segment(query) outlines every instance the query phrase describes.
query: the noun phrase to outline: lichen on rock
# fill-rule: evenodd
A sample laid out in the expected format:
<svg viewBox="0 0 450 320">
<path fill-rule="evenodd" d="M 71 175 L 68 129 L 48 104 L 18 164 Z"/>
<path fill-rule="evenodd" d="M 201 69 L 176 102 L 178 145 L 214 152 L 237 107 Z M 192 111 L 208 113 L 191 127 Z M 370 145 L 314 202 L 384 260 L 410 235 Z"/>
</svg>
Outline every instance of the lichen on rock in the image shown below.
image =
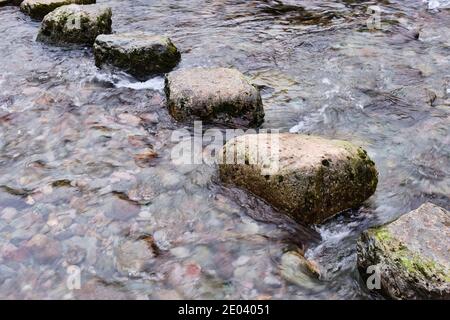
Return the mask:
<svg viewBox="0 0 450 320">
<path fill-rule="evenodd" d="M 223 149 L 223 163 L 219 164 L 220 177 L 223 181 L 243 188 L 264 199 L 296 220 L 308 224 L 319 223 L 344 210 L 359 206 L 375 192 L 378 180 L 378 174 L 374 164 L 365 151 L 348 142 L 337 140 L 330 140 L 315 136 L 285 133 L 274 133 L 270 134 L 249 134 L 237 137 L 227 142 Z M 228 155 L 237 155 L 231 160 Z"/>
<path fill-rule="evenodd" d="M 450 299 L 450 242 L 450 216 L 448 211 L 430 203 L 426 203 L 417 209 L 404 215 L 397 220 L 389 224 L 363 232 L 357 244 L 358 262 L 358 267 L 363 278 L 368 277 L 367 268 L 373 265 L 377 265 L 381 271 L 379 292 L 387 297 L 395 299 Z"/>
<path fill-rule="evenodd" d="M 76 44 L 92 45 L 99 34 L 108 34 L 112 32 L 111 25 L 112 10 L 108 7 L 97 5 L 68 5 L 56 9 L 47 15 L 42 22 L 37 38 L 38 41 L 59 45 Z"/>
</svg>

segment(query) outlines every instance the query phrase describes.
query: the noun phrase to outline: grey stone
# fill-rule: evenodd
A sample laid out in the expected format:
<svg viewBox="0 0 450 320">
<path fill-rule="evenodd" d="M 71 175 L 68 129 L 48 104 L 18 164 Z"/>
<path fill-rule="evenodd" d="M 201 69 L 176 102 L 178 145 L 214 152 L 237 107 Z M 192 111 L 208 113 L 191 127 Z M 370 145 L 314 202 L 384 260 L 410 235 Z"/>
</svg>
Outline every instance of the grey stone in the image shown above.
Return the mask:
<svg viewBox="0 0 450 320">
<path fill-rule="evenodd" d="M 56 9 L 47 15 L 42 22 L 41 27 L 38 34 L 37 41 L 60 45 L 74 44 L 93 45 L 96 37 L 101 34 L 107 34 L 111 33 L 112 15 L 111 8 L 98 5 L 67 5 Z"/>
<path fill-rule="evenodd" d="M 221 179 L 227 183 L 231 183 L 243 188 L 264 199 L 296 220 L 308 224 L 319 223 L 344 210 L 359 206 L 375 192 L 378 180 L 378 174 L 374 164 L 365 151 L 348 142 L 337 140 L 330 140 L 315 136 L 285 133 L 280 134 L 249 134 L 237 137 L 227 142 L 222 151 L 223 159 L 219 165 Z M 235 151 L 238 157 L 233 157 Z"/>
<path fill-rule="evenodd" d="M 98 68 L 104 65 L 111 65 L 124 70 L 137 78 L 144 79 L 150 75 L 168 72 L 174 68 L 178 63 L 181 57 L 178 50 L 168 37 L 153 35 L 137 32 L 132 33 L 128 33 L 105 35 L 98 36 L 95 42 L 94 47 L 95 60 Z"/>
<path fill-rule="evenodd" d="M 264 114 L 261 97 L 258 89 L 249 83 L 245 76 L 235 69 L 223 68 L 194 68 L 175 71 L 167 75 L 165 81 L 165 89 L 168 107 L 171 114 L 176 120 L 185 121 L 202 120 L 208 122 L 223 124 L 239 127 L 258 126 L 263 122 Z"/>
</svg>

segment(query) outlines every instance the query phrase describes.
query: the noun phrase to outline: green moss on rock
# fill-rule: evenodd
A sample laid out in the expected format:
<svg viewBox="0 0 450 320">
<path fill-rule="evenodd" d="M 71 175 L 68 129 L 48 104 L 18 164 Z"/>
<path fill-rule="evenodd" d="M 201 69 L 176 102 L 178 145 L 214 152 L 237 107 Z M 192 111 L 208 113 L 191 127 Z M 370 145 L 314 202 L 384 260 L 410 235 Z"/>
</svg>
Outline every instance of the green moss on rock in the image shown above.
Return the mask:
<svg viewBox="0 0 450 320">
<path fill-rule="evenodd" d="M 68 5 L 58 8 L 47 15 L 42 22 L 37 38 L 38 41 L 59 45 L 75 44 L 92 45 L 98 35 L 111 33 L 112 13 L 110 8 L 98 5 Z"/>
<path fill-rule="evenodd" d="M 244 163 L 232 163 L 226 162 L 219 165 L 220 176 L 224 182 L 231 183 L 243 188 L 264 199 L 296 220 L 307 224 L 320 223 L 338 213 L 347 209 L 358 207 L 375 192 L 378 180 L 378 174 L 374 164 L 367 155 L 362 159 L 359 155 L 357 147 L 347 142 L 325 139 L 320 137 L 286 133 L 278 135 L 278 145 L 273 145 L 273 135 L 245 135 L 229 141 L 223 148 L 224 158 L 227 159 L 227 154 L 236 153 L 249 160 Z M 276 169 L 268 175 L 263 173 L 265 162 L 253 160 L 270 147 L 279 148 L 278 157 L 273 159 Z M 257 146 L 249 149 L 248 146 Z"/>
<path fill-rule="evenodd" d="M 390 298 L 401 299 L 450 299 L 450 288 L 449 245 L 449 215 L 447 211 L 431 204 L 425 204 L 419 208 L 384 226 L 367 230 L 363 233 L 358 241 L 357 249 L 358 255 L 358 267 L 363 278 L 367 277 L 366 269 L 372 265 L 378 265 L 382 268 L 380 293 Z"/>
<path fill-rule="evenodd" d="M 169 38 L 161 36 L 150 35 L 139 32 L 130 33 L 107 35 L 102 35 L 97 38 L 94 45 L 94 53 L 97 68 L 106 65 L 111 65 L 125 71 L 142 80 L 153 74 L 160 74 L 168 72 L 174 68 L 180 60 L 181 56 L 178 50 Z"/>
</svg>

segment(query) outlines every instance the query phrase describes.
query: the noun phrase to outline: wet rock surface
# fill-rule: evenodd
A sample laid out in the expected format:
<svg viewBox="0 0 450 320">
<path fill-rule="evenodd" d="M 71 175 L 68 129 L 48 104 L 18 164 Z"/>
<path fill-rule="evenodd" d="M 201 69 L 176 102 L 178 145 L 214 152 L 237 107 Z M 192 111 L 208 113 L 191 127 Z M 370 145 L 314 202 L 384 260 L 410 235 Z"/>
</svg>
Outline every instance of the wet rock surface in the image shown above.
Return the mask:
<svg viewBox="0 0 450 320">
<path fill-rule="evenodd" d="M 378 265 L 381 275 L 380 279 L 381 287 L 380 292 L 388 298 L 401 299 L 450 299 L 450 293 L 450 214 L 447 210 L 430 203 L 425 203 L 417 209 L 405 214 L 395 221 L 384 226 L 367 230 L 363 232 L 357 244 L 358 258 L 358 266 L 363 277 L 367 276 L 366 270 L 370 266 Z"/>
<path fill-rule="evenodd" d="M 364 150 L 344 141 L 324 139 L 320 137 L 286 133 L 284 134 L 252 134 L 240 136 L 229 141 L 223 148 L 223 157 L 222 162 L 219 166 L 221 179 L 227 183 L 231 183 L 248 190 L 266 200 L 275 207 L 284 211 L 298 221 L 310 224 L 322 222 L 326 219 L 344 210 L 359 206 L 375 192 L 378 180 L 378 175 L 375 165 Z"/>
<path fill-rule="evenodd" d="M 134 32 L 132 33 L 124 33 L 98 36 L 94 45 L 94 51 L 96 66 L 101 67 L 105 65 L 110 65 L 118 68 L 140 79 L 146 79 L 148 76 L 168 72 L 176 66 L 181 58 L 181 54 L 169 38 L 162 36 L 147 34 L 140 32 Z"/>
<path fill-rule="evenodd" d="M 31 17 L 31 18 L 40 20 L 44 18 L 47 14 L 59 7 L 72 4 L 78 4 L 83 5 L 92 4 L 96 3 L 96 0 L 23 0 L 20 4 L 20 10 Z"/>
<path fill-rule="evenodd" d="M 224 68 L 194 68 L 192 69 L 180 70 L 172 72 L 166 76 L 165 85 L 165 89 L 169 111 L 174 118 L 180 121 L 184 121 L 203 120 L 208 122 L 226 124 L 233 126 L 258 126 L 262 124 L 264 118 L 264 114 L 261 97 L 259 91 L 252 85 L 248 81 L 240 72 L 234 69 Z"/>
<path fill-rule="evenodd" d="M 76 5 L 72 4 L 58 8 L 46 15 L 42 22 L 37 38 L 37 41 L 45 42 L 50 44 L 61 45 L 74 44 L 93 45 L 96 37 L 101 34 L 111 34 L 112 14 L 111 8 L 100 5 Z"/>
</svg>

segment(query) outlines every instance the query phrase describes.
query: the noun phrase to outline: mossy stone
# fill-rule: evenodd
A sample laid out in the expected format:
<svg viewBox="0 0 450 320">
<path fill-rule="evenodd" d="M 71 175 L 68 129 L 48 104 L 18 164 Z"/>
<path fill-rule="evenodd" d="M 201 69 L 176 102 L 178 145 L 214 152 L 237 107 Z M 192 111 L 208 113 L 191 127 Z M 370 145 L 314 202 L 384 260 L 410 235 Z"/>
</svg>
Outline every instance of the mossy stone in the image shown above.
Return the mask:
<svg viewBox="0 0 450 320">
<path fill-rule="evenodd" d="M 220 176 L 223 181 L 243 188 L 264 199 L 296 220 L 308 224 L 320 223 L 340 212 L 347 209 L 358 207 L 375 192 L 378 180 L 378 174 L 373 162 L 362 149 L 347 142 L 306 135 L 285 133 L 281 134 L 249 134 L 237 137 L 227 142 L 223 149 L 223 162 L 219 166 Z M 234 154 L 243 161 L 235 163 L 228 156 Z M 268 167 L 271 172 L 265 172 Z"/>
<path fill-rule="evenodd" d="M 426 203 L 417 209 L 404 215 L 392 223 L 363 232 L 357 244 L 358 267 L 364 279 L 368 278 L 367 268 L 372 265 L 378 265 L 381 272 L 380 279 L 381 287 L 378 292 L 389 298 L 398 299 L 450 299 L 450 255 L 449 251 L 450 245 L 450 216 L 448 211 L 430 203 Z"/>
<path fill-rule="evenodd" d="M 78 44 L 87 45 L 93 45 L 96 37 L 101 34 L 108 34 L 112 32 L 111 26 L 112 22 L 112 13 L 110 8 L 99 5 L 68 5 L 56 9 L 47 15 L 42 22 L 37 38 L 37 41 L 58 45 Z"/>
<path fill-rule="evenodd" d="M 181 55 L 179 51 L 168 37 L 147 34 L 139 32 L 128 33 L 105 35 L 98 36 L 94 45 L 94 53 L 97 68 L 106 65 L 110 65 L 123 70 L 139 79 L 145 80 L 149 76 L 157 74 L 162 74 L 171 71 L 180 61 Z"/>
</svg>

